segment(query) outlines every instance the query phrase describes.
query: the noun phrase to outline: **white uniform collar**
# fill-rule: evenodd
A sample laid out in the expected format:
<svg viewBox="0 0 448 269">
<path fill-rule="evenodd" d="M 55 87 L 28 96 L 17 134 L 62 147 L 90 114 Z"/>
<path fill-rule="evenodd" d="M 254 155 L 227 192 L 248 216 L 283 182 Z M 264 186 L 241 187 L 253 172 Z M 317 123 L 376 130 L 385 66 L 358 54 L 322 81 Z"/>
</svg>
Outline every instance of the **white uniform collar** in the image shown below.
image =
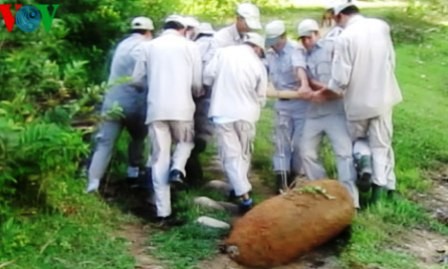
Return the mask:
<svg viewBox="0 0 448 269">
<path fill-rule="evenodd" d="M 177 35 L 182 36 L 179 32 L 179 31 L 172 29 L 166 29 L 168 30 L 163 30 L 165 31 L 161 34 L 164 35 Z"/>
<path fill-rule="evenodd" d="M 355 14 L 357 15 L 354 15 L 350 18 L 349 19 L 345 27 L 345 28 L 352 24 L 353 24 L 365 18 L 364 16 L 360 14 Z"/>
</svg>

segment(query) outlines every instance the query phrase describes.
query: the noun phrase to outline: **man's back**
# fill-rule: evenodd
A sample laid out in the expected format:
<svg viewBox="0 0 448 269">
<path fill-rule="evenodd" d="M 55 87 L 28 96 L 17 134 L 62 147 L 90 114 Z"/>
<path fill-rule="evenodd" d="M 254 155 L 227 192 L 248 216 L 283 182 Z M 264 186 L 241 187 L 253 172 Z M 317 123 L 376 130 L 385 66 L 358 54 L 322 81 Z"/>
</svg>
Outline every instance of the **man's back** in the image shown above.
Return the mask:
<svg viewBox="0 0 448 269">
<path fill-rule="evenodd" d="M 192 120 L 195 107 L 192 96 L 194 91 L 199 91 L 201 84 L 202 68 L 200 55 L 198 47 L 191 41 L 182 36 L 173 30 L 167 30 L 159 37 L 150 42 L 145 49 L 147 59 L 148 81 L 149 88 L 148 99 L 148 107 L 147 124 L 153 121 L 168 120 Z"/>
<path fill-rule="evenodd" d="M 121 78 L 131 76 L 135 66 L 136 60 L 132 55 L 132 53 L 144 40 L 143 35 L 137 34 L 133 34 L 128 37 L 119 43 L 114 53 L 113 58 L 110 69 L 109 83 L 113 84 L 114 83 Z"/>
<path fill-rule="evenodd" d="M 395 55 L 390 33 L 390 28 L 384 21 L 377 19 L 355 16 L 351 20 L 336 42 L 336 54 L 344 54 L 345 60 L 351 64 L 351 77 L 346 94 L 346 105 L 348 117 L 353 120 L 371 118 L 379 115 L 401 101 L 402 97 L 395 75 Z"/>
<path fill-rule="evenodd" d="M 259 115 L 260 105 L 264 103 L 266 90 L 267 78 L 267 73 L 261 61 L 250 46 L 246 45 L 239 45 L 220 49 L 210 63 L 205 72 L 205 81 L 208 85 L 207 78 L 212 72 L 214 79 L 211 106 L 209 116 L 227 117 L 238 120 L 245 120 L 251 122 L 258 120 Z"/>
<path fill-rule="evenodd" d="M 115 103 L 119 104 L 126 114 L 132 114 L 136 113 L 145 115 L 146 110 L 144 97 L 147 91 L 138 91 L 133 87 L 126 83 L 126 79 L 131 77 L 137 61 L 136 54 L 138 50 L 146 41 L 143 35 L 137 34 L 133 34 L 119 43 L 114 53 L 110 69 L 110 72 L 108 82 L 111 87 L 107 92 L 102 107 L 102 114 L 106 113 L 112 108 Z"/>
</svg>

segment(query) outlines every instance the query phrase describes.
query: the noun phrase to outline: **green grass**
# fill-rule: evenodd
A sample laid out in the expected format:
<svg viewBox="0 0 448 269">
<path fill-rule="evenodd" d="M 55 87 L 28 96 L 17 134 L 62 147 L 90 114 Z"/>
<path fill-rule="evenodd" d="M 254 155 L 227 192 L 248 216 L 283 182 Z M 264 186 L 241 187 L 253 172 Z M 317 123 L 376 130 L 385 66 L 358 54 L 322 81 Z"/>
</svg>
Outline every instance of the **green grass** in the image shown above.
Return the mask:
<svg viewBox="0 0 448 269">
<path fill-rule="evenodd" d="M 401 236 L 411 229 L 426 229 L 448 236 L 448 228 L 435 220 L 420 206 L 406 199 L 417 192 L 427 191 L 430 186 L 430 180 L 424 177 L 426 170 L 438 167 L 440 163 L 448 161 L 448 127 L 446 114 L 448 105 L 448 79 L 446 75 L 448 43 L 443 42 L 447 29 L 434 31 L 432 26 L 401 14 L 382 9 L 366 10 L 369 15 L 381 16 L 391 22 L 397 49 L 397 74 L 405 101 L 394 110 L 395 135 L 394 142 L 397 163 L 396 168 L 399 190 L 404 196 L 393 203 L 383 201 L 376 206 L 364 211 L 358 215 L 353 224 L 352 238 L 342 251 L 340 262 L 345 268 L 366 268 L 371 265 L 389 269 L 420 268 L 416 258 L 394 247 Z M 158 256 L 171 260 L 171 268 L 187 268 L 211 254 L 209 247 L 215 244 L 220 235 L 216 233 L 207 238 L 208 232 L 190 223 L 186 227 L 154 235 L 150 241 L 158 248 Z M 252 167 L 265 185 L 272 187 L 273 179 L 271 158 L 273 153 L 272 138 L 272 128 L 275 115 L 271 100 L 263 111 L 258 125 Z M 263 22 L 278 18 L 286 20 L 291 39 L 294 39 L 295 27 L 301 18 L 309 17 L 320 19 L 321 11 L 317 9 L 308 10 L 289 8 L 290 9 L 263 10 Z M 335 175 L 334 159 L 327 142 L 322 151 L 324 162 L 331 176 Z M 194 207 L 186 207 L 186 215 L 197 216 Z M 197 246 L 205 246 L 199 251 Z M 214 153 L 209 151 L 208 157 Z M 185 235 L 191 233 L 195 236 Z"/>
<path fill-rule="evenodd" d="M 126 250 L 126 241 L 114 235 L 114 230 L 122 223 L 133 220 L 129 217 L 124 215 L 116 210 L 112 209 L 95 196 L 88 196 L 83 193 L 84 182 L 74 180 L 67 185 L 72 191 L 70 195 L 64 199 L 66 206 L 64 212 L 41 212 L 31 209 L 15 212 L 15 216 L 0 224 L 0 264 L 11 261 L 10 265 L 5 268 L 18 269 L 77 269 L 84 268 L 88 269 L 113 268 L 119 268 L 124 269 L 133 268 L 134 259 Z"/>
<path fill-rule="evenodd" d="M 397 163 L 396 168 L 399 190 L 403 197 L 393 203 L 383 202 L 360 213 L 355 219 L 349 243 L 343 248 L 340 258 L 341 264 L 347 268 L 366 268 L 376 266 L 389 269 L 418 268 L 417 259 L 397 248 L 400 237 L 413 229 L 425 229 L 448 236 L 448 228 L 432 219 L 422 207 L 406 199 L 416 193 L 428 191 L 431 181 L 425 177 L 425 171 L 439 167 L 441 163 L 448 163 L 448 109 L 448 78 L 446 74 L 448 63 L 448 45 L 446 41 L 447 29 L 438 28 L 387 10 L 377 9 L 365 11 L 370 14 L 383 16 L 393 23 L 393 29 L 397 44 L 397 74 L 405 101 L 396 108 L 394 114 L 395 133 L 394 142 Z M 135 262 L 126 249 L 126 242 L 114 235 L 113 231 L 122 223 L 136 220 L 123 214 L 114 206 L 107 205 L 96 197 L 83 195 L 84 182 L 72 181 L 67 186 L 71 191 L 65 201 L 67 212 L 33 212 L 33 209 L 16 213 L 14 218 L 0 224 L 0 269 L 5 262 L 13 262 L 5 268 L 55 269 L 64 268 L 133 268 Z M 229 221 L 229 216 L 223 213 L 207 212 L 192 204 L 194 196 L 207 196 L 220 200 L 225 199 L 222 195 L 202 189 L 197 189 L 180 195 L 174 207 L 188 223 L 184 226 L 164 231 L 153 231 L 148 237 L 148 244 L 154 247 L 152 254 L 163 261 L 170 268 L 193 268 L 202 260 L 210 257 L 217 253 L 219 241 L 224 238 L 226 232 L 207 229 L 196 224 L 195 220 L 202 214 Z M 258 123 L 253 160 L 253 168 L 264 184 L 273 187 L 273 178 L 271 158 L 273 153 L 272 138 L 272 127 L 274 116 L 272 102 L 268 102 Z M 275 18 L 286 19 L 293 40 L 296 24 L 302 17 L 320 18 L 321 11 L 317 9 L 308 10 L 289 8 L 274 10 L 263 10 L 263 18 L 265 22 Z M 113 174 L 122 174 L 125 169 L 126 136 L 120 140 L 118 154 L 114 163 Z M 324 161 L 331 175 L 335 174 L 334 161 L 327 145 L 323 150 Z M 207 163 L 216 153 L 215 147 L 210 147 L 202 157 Z M 205 176 L 209 179 L 218 179 L 216 174 L 208 172 Z"/>
</svg>

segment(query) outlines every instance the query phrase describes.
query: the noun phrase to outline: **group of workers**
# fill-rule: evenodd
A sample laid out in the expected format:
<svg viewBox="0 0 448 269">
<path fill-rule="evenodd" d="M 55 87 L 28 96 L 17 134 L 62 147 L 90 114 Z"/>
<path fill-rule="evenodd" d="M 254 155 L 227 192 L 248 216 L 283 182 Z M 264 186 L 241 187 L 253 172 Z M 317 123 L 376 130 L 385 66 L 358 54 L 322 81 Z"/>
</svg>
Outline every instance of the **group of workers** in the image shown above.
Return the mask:
<svg viewBox="0 0 448 269">
<path fill-rule="evenodd" d="M 328 138 L 335 155 L 338 178 L 352 196 L 355 208 L 360 207 L 358 190 L 371 193 L 370 199 L 374 202 L 384 194 L 391 196 L 396 188 L 392 142 L 392 109 L 403 99 L 394 73 L 395 55 L 389 26 L 384 21 L 362 16 L 354 1 L 336 3 L 326 10 L 325 17 L 331 23 L 323 29 L 314 19 L 303 19 L 297 27 L 297 33 L 289 39 L 284 20 L 270 21 L 265 27 L 263 36 L 258 33 L 262 28 L 259 9 L 251 3 L 240 3 L 236 10 L 236 23 L 215 32 L 209 23 L 200 23 L 192 17 L 173 15 L 166 18 L 161 35 L 153 39 L 154 25 L 148 17 L 137 17 L 131 22 L 132 34 L 119 43 L 115 51 L 110 70 L 109 83 L 112 87 L 106 94 L 102 109 L 103 116 L 117 103 L 122 107 L 124 116 L 119 119 L 107 119 L 102 122 L 96 137 L 97 145 L 89 168 L 87 192 L 97 191 L 111 158 L 113 147 L 124 126 L 130 133 L 128 178 L 136 178 L 142 173 L 145 137 L 148 137 L 150 148 L 147 166 L 151 168 L 151 179 L 158 219 L 163 222 L 173 218 L 171 206 L 171 188 L 184 188 L 191 178 L 203 176 L 198 156 L 216 136 L 220 160 L 233 194 L 240 199 L 239 207 L 243 214 L 253 207 L 249 173 L 257 122 L 267 97 L 276 98 L 275 109 L 273 169 L 276 175 L 276 189 L 279 194 L 293 186 L 297 176 L 304 176 L 311 180 L 326 178 L 327 174 L 320 158 L 320 148 L 324 135 Z M 130 78 L 125 82 L 116 82 L 125 77 Z"/>
</svg>

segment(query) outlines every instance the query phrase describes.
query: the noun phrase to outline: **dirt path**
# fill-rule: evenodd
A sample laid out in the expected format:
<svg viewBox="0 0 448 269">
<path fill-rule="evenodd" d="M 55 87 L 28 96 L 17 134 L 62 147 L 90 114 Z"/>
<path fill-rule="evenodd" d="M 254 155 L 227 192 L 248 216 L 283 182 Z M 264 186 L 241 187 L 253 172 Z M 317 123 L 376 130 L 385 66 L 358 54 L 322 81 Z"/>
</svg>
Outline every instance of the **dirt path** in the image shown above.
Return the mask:
<svg viewBox="0 0 448 269">
<path fill-rule="evenodd" d="M 129 244 L 128 248 L 130 252 L 134 257 L 136 262 L 135 269 L 164 269 L 159 261 L 151 257 L 150 253 L 152 248 L 147 246 L 148 235 L 150 234 L 150 229 L 146 226 L 136 223 L 123 225 L 120 230 L 117 231 L 117 235 L 128 240 Z"/>
</svg>

